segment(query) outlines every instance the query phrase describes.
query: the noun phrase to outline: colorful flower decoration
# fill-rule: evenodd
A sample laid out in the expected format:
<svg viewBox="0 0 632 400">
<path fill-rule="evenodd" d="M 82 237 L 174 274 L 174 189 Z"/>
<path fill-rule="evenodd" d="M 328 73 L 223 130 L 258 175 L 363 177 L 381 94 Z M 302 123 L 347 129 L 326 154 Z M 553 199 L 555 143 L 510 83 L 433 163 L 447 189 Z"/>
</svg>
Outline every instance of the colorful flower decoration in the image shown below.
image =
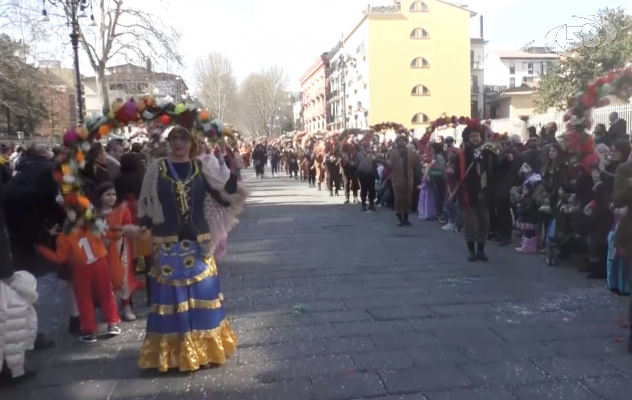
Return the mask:
<svg viewBox="0 0 632 400">
<path fill-rule="evenodd" d="M 104 110 L 103 116 L 90 119 L 85 125 L 68 130 L 63 136 L 63 141 L 66 151 L 60 158 L 60 164 L 55 173 L 55 177 L 59 185 L 60 193 L 57 197 L 57 202 L 64 208 L 66 215 L 63 229 L 66 234 L 79 227 L 85 227 L 96 230 L 100 235 L 105 227 L 105 222 L 95 211 L 88 198 L 83 195 L 82 171 L 86 166 L 86 156 L 94 141 L 107 137 L 114 130 L 133 124 L 142 124 L 147 125 L 149 131 L 159 128 L 163 129 L 172 125 L 180 125 L 198 134 L 213 138 L 222 138 L 225 128 L 222 122 L 212 118 L 208 111 L 200 111 L 195 106 L 183 103 L 179 104 L 168 103 L 159 105 L 151 98 L 137 99 L 131 99 L 126 102 L 115 102 L 110 110 Z"/>
<path fill-rule="evenodd" d="M 404 126 L 402 124 L 391 122 L 381 122 L 383 123 L 376 124 L 371 127 L 371 129 L 378 133 L 382 133 L 386 131 L 392 130 L 400 134 L 406 134 L 408 133 L 408 129 Z"/>
<path fill-rule="evenodd" d="M 566 123 L 562 146 L 572 155 L 573 161 L 579 163 L 581 168 L 589 170 L 598 164 L 598 158 L 594 151 L 595 147 L 594 138 L 585 130 L 590 126 L 592 109 L 609 105 L 612 98 L 617 98 L 627 102 L 632 96 L 632 67 L 611 71 L 608 75 L 599 78 L 589 83 L 586 90 L 568 99 L 569 109 L 562 119 Z"/>
</svg>

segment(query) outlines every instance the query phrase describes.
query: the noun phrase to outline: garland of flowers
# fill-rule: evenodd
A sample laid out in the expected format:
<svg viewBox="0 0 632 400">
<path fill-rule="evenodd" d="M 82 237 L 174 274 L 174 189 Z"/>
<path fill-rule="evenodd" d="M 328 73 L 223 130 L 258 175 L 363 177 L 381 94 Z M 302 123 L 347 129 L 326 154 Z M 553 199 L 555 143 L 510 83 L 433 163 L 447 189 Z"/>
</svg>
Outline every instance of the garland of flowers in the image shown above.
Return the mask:
<svg viewBox="0 0 632 400">
<path fill-rule="evenodd" d="M 56 200 L 65 211 L 66 215 L 62 231 L 66 234 L 80 227 L 94 230 L 100 235 L 105 227 L 104 221 L 96 212 L 90 201 L 83 193 L 82 171 L 86 168 L 86 154 L 91 148 L 94 141 L 107 137 L 113 130 L 133 124 L 147 124 L 150 131 L 157 126 L 162 128 L 179 125 L 212 139 L 222 138 L 226 128 L 222 122 L 216 119 L 211 119 L 209 111 L 200 111 L 194 105 L 168 103 L 159 105 L 151 98 L 137 100 L 131 99 L 126 102 L 115 102 L 111 110 L 104 112 L 104 116 L 90 119 L 85 125 L 67 131 L 62 138 L 67 151 L 59 157 L 60 164 L 54 173 L 61 190 Z"/>
<path fill-rule="evenodd" d="M 398 133 L 402 134 L 406 134 L 408 133 L 408 129 L 404 126 L 401 124 L 393 122 L 384 122 L 373 125 L 369 128 L 371 129 L 378 133 L 384 133 L 385 131 L 392 130 Z"/>
<path fill-rule="evenodd" d="M 599 78 L 589 83 L 585 92 L 580 92 L 574 97 L 568 98 L 569 109 L 563 118 L 566 130 L 564 137 L 565 148 L 575 157 L 581 168 L 589 170 L 600 161 L 594 151 L 595 145 L 594 138 L 584 131 L 590 126 L 592 109 L 609 105 L 611 96 L 627 101 L 632 95 L 632 67 L 624 69 L 614 70 L 607 75 Z"/>
</svg>

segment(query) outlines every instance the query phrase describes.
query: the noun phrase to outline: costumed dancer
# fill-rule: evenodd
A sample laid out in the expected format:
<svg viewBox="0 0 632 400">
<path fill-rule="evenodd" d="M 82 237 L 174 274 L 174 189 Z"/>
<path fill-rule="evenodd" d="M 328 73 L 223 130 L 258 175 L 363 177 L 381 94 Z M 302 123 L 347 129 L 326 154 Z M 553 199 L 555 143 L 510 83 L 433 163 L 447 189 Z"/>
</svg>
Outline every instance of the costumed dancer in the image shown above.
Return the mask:
<svg viewBox="0 0 632 400">
<path fill-rule="evenodd" d="M 477 120 L 465 120 L 466 127 L 462 133 L 462 148 L 456 161 L 454 170 L 455 178 L 459 185 L 456 189 L 460 206 L 463 213 L 463 220 L 468 251 L 468 261 L 488 261 L 485 251 L 485 246 L 488 234 L 490 193 L 489 186 L 493 177 L 494 153 L 484 147 L 481 133 L 482 129 Z"/>
<path fill-rule="evenodd" d="M 358 203 L 358 195 L 359 183 L 357 175 L 357 155 L 359 151 L 359 147 L 353 136 L 349 135 L 341 147 L 342 160 L 341 164 L 343 169 L 344 176 L 345 196 L 345 204 L 350 204 L 350 195 L 353 194 L 353 203 Z"/>
<path fill-rule="evenodd" d="M 387 159 L 387 164 L 391 171 L 391 181 L 394 198 L 394 208 L 399 222 L 397 226 L 410 226 L 409 214 L 413 197 L 414 181 L 414 177 L 420 164 L 420 160 L 416 151 L 407 147 L 407 136 L 401 133 L 396 139 L 395 146 L 388 154 Z"/>
<path fill-rule="evenodd" d="M 437 213 L 436 214 L 435 195 L 429 181 L 429 171 L 430 167 L 428 164 L 424 164 L 424 172 L 422 178 L 421 183 L 418 188 L 420 189 L 418 204 L 418 212 L 420 220 L 431 220 L 435 218 Z"/>
<path fill-rule="evenodd" d="M 95 313 L 94 298 L 97 298 L 101 307 L 103 318 L 108 324 L 107 333 L 112 336 L 121 334 L 121 330 L 118 326 L 120 320 L 112 288 L 110 272 L 107 260 L 107 251 L 101 238 L 102 227 L 97 227 L 96 234 L 89 226 L 81 225 L 67 234 L 61 234 L 57 237 L 56 252 L 42 246 L 38 246 L 40 253 L 49 259 L 61 265 L 68 265 L 71 269 L 71 277 L 78 308 L 82 335 L 79 340 L 86 343 L 96 342 L 97 325 Z M 76 201 L 82 208 L 89 209 L 90 203 L 86 197 L 78 197 Z"/>
<path fill-rule="evenodd" d="M 376 191 L 376 159 L 372 151 L 372 146 L 373 134 L 370 132 L 365 134 L 361 142 L 360 149 L 357 156 L 357 173 L 360 186 L 360 195 L 362 211 L 367 211 L 367 196 L 368 198 L 368 211 L 376 211 L 375 207 Z"/>
<path fill-rule="evenodd" d="M 213 253 L 217 261 L 226 255 L 226 246 L 228 233 L 237 222 L 237 220 L 231 217 L 218 202 L 212 198 L 208 197 L 205 200 L 205 214 L 212 238 Z M 231 176 L 231 172 L 229 168 L 226 164 L 226 153 L 209 153 L 204 151 L 206 144 L 202 141 L 197 141 L 201 147 L 198 151 L 198 158 L 212 177 L 217 180 L 217 184 L 225 187 Z"/>
<path fill-rule="evenodd" d="M 419 148 L 419 153 L 423 161 L 423 172 L 420 185 L 418 186 L 419 194 L 417 209 L 418 209 L 419 219 L 426 220 L 433 220 L 437 215 L 437 197 L 435 187 L 433 183 L 437 171 L 443 175 L 443 171 L 445 167 L 445 161 L 442 157 L 441 161 L 436 160 L 433 154 L 432 144 L 429 142 L 429 138 L 425 134 L 418 144 Z M 424 143 L 424 138 L 427 141 Z"/>
<path fill-rule="evenodd" d="M 526 163 L 523 167 L 520 174 L 523 175 L 523 183 L 521 187 L 512 188 L 512 193 L 518 214 L 516 226 L 522 233 L 521 245 L 515 250 L 521 253 L 535 253 L 537 250 L 537 230 L 539 227 L 539 220 L 540 214 L 536 202 L 536 191 L 542 180 L 540 175 L 532 172 Z"/>
<path fill-rule="evenodd" d="M 137 216 L 138 204 L 138 200 L 149 157 L 146 153 L 136 153 L 133 152 L 122 155 L 120 162 L 121 166 L 120 173 L 117 177 L 114 182 L 117 197 L 117 201 L 127 203 L 132 219 L 134 225 L 139 225 Z M 133 253 L 133 258 L 136 262 L 136 270 L 140 270 L 145 272 L 145 282 L 139 280 L 135 281 L 137 291 L 144 287 L 146 291 L 150 286 L 145 284 L 146 280 L 146 274 L 151 267 L 152 259 L 152 242 L 148 230 L 142 230 L 138 236 L 134 237 L 131 241 Z M 151 295 L 147 293 L 147 300 L 151 299 Z"/>
<path fill-rule="evenodd" d="M 146 334 L 142 347 L 139 363 L 140 369 L 157 369 L 162 372 L 176 367 L 182 371 L 193 371 L 214 365 L 222 365 L 236 350 L 237 339 L 226 318 L 213 251 L 212 236 L 205 215 L 206 198 L 210 196 L 236 218 L 241 209 L 244 199 L 237 200 L 235 196 L 226 194 L 223 184 L 196 158 L 196 140 L 189 130 L 181 126 L 176 126 L 169 133 L 167 138 L 171 149 L 170 157 L 158 160 L 149 166 L 143 184 L 139 205 L 139 215 L 152 230 L 156 261 L 150 274 L 150 283 L 152 287 L 152 303 L 148 313 Z"/>
<path fill-rule="evenodd" d="M 113 183 L 107 182 L 97 188 L 99 199 L 99 211 L 106 221 L 106 225 L 103 242 L 108 250 L 107 258 L 110 269 L 115 296 L 121 300 L 123 321 L 135 321 L 136 317 L 131 308 L 132 304 L 132 294 L 136 288 L 135 271 L 133 259 L 133 251 L 130 239 L 139 235 L 140 231 L 139 227 L 133 224 L 133 218 L 127 203 L 123 201 L 117 205 L 117 195 Z"/>
</svg>

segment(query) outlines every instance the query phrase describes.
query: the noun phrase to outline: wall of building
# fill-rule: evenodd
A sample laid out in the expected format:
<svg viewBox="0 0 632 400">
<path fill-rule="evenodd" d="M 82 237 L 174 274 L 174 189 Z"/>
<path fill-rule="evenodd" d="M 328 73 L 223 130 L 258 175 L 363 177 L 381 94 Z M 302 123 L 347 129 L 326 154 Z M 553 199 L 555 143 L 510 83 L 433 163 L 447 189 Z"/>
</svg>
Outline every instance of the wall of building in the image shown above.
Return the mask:
<svg viewBox="0 0 632 400">
<path fill-rule="evenodd" d="M 429 12 L 423 13 L 412 13 L 408 11 L 412 1 L 401 1 L 402 15 L 369 15 L 369 45 L 370 101 L 371 107 L 369 115 L 370 124 L 386 121 L 398 122 L 415 129 L 422 126 L 412 124 L 411 120 L 418 113 L 424 113 L 430 121 L 444 114 L 469 116 L 471 104 L 470 99 L 470 12 L 442 2 L 431 0 L 425 0 Z M 410 66 L 412 60 L 417 57 L 423 57 L 429 62 L 429 69 L 415 69 Z M 425 85 L 430 92 L 430 96 L 411 96 L 411 91 L 415 85 Z M 424 28 L 428 33 L 429 39 L 410 39 L 411 31 L 416 28 Z"/>
<path fill-rule="evenodd" d="M 498 113 L 499 114 L 495 117 L 499 119 L 502 118 L 510 118 L 511 116 L 511 112 L 512 108 L 511 105 L 512 99 L 511 97 L 507 97 L 499 100 Z"/>
<path fill-rule="evenodd" d="M 484 61 L 485 77 L 484 85 L 493 86 L 502 86 L 509 87 L 509 74 L 508 65 L 504 65 L 496 53 L 490 52 L 485 55 Z"/>
<path fill-rule="evenodd" d="M 326 127 L 327 106 L 326 105 L 326 90 L 327 86 L 326 75 L 326 69 L 322 55 L 310 68 L 303 77 L 301 83 L 301 88 L 303 96 L 304 129 L 310 133 L 325 131 Z"/>
<path fill-rule="evenodd" d="M 525 95 L 523 96 L 512 96 L 511 101 L 511 109 L 510 118 L 516 118 L 522 115 L 533 115 L 535 107 L 535 95 Z"/>
<path fill-rule="evenodd" d="M 484 81 L 485 77 L 484 62 L 484 43 L 472 43 L 470 48 L 471 70 L 471 89 L 472 111 L 472 116 L 483 117 L 484 109 Z"/>
<path fill-rule="evenodd" d="M 485 59 L 485 85 L 492 85 L 512 87 L 520 86 L 525 81 L 531 83 L 537 82 L 541 79 L 541 75 L 546 71 L 547 63 L 556 62 L 555 60 L 532 59 L 502 59 L 490 51 Z"/>
<path fill-rule="evenodd" d="M 98 91 L 95 79 L 87 79 L 83 81 L 83 88 L 85 101 L 86 113 L 87 117 L 93 117 L 102 114 L 101 105 L 98 95 Z"/>
<path fill-rule="evenodd" d="M 352 33 L 345 42 L 341 53 L 354 61 L 347 68 L 345 72 L 345 80 L 346 84 L 344 92 L 344 101 L 337 104 L 341 112 L 337 115 L 342 115 L 343 106 L 346 111 L 347 123 L 347 128 L 369 128 L 369 123 L 368 114 L 370 109 L 369 82 L 369 54 L 368 50 L 369 32 L 369 25 L 366 18 Z"/>
</svg>

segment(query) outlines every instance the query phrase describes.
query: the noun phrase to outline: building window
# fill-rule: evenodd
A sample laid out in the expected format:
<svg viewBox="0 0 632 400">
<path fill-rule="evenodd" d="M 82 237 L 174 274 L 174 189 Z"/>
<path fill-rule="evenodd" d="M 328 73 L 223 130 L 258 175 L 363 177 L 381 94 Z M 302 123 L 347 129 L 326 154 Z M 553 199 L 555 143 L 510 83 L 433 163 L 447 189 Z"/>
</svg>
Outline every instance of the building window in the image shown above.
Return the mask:
<svg viewBox="0 0 632 400">
<path fill-rule="evenodd" d="M 513 77 L 511 78 L 510 79 L 510 88 L 514 88 L 515 86 L 515 78 Z"/>
<path fill-rule="evenodd" d="M 528 63 L 527 67 L 528 73 L 532 75 L 534 71 L 533 64 L 534 63 Z"/>
<path fill-rule="evenodd" d="M 409 10 L 411 12 L 427 12 L 429 11 L 427 6 L 424 2 L 420 1 L 416 1 L 412 3 L 411 4 Z"/>
<path fill-rule="evenodd" d="M 509 67 L 510 71 L 510 73 L 511 75 L 515 74 L 515 65 L 514 63 L 510 63 Z"/>
<path fill-rule="evenodd" d="M 428 39 L 429 37 L 429 35 L 427 31 L 421 28 L 416 28 L 411 32 L 410 37 L 412 39 Z"/>
<path fill-rule="evenodd" d="M 410 67 L 413 68 L 429 68 L 429 64 L 427 60 L 426 59 L 421 57 L 417 57 L 411 61 Z"/>
<path fill-rule="evenodd" d="M 418 85 L 414 87 L 413 87 L 411 91 L 411 95 L 414 96 L 429 96 L 430 94 L 428 88 L 423 85 Z"/>
<path fill-rule="evenodd" d="M 429 117 L 426 114 L 422 113 L 417 113 L 411 120 L 411 124 L 428 124 L 430 121 Z"/>
</svg>

